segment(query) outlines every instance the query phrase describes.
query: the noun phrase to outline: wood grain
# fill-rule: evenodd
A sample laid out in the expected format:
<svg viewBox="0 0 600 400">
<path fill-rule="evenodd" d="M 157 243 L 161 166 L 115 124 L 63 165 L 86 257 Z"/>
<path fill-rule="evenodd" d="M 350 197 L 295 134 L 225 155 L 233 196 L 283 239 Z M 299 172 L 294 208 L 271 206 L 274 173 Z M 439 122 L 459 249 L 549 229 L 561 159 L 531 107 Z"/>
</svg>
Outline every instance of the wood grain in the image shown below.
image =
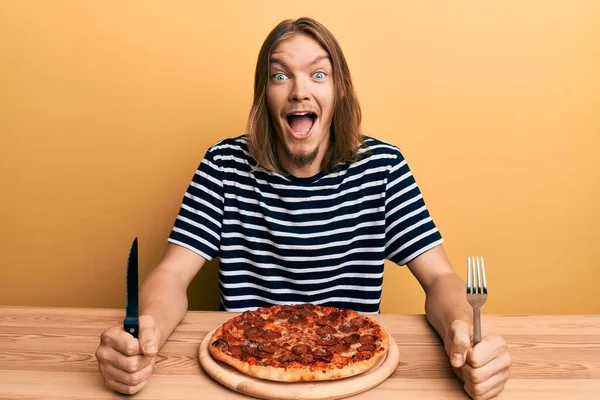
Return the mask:
<svg viewBox="0 0 600 400">
<path fill-rule="evenodd" d="M 104 386 L 98 370 L 95 355 L 101 332 L 109 327 L 122 322 L 124 310 L 69 308 L 0 307 L 0 399 L 123 399 Z M 502 398 L 515 399 L 596 399 L 600 390 L 600 315 L 539 315 L 533 316 L 483 315 L 483 334 L 490 332 L 504 336 L 508 343 L 513 361 L 511 376 Z M 467 399 L 460 382 L 454 376 L 439 338 L 422 315 L 399 315 L 383 314 L 375 317 L 397 342 L 400 353 L 400 362 L 390 377 L 373 389 L 353 397 L 359 399 L 376 398 L 380 400 L 397 398 L 400 392 L 404 398 Z M 212 312 L 189 312 L 160 351 L 154 373 L 145 389 L 137 395 L 135 399 L 237 399 L 246 397 L 222 386 L 203 371 L 198 360 L 199 345 L 207 333 L 235 314 Z"/>
</svg>

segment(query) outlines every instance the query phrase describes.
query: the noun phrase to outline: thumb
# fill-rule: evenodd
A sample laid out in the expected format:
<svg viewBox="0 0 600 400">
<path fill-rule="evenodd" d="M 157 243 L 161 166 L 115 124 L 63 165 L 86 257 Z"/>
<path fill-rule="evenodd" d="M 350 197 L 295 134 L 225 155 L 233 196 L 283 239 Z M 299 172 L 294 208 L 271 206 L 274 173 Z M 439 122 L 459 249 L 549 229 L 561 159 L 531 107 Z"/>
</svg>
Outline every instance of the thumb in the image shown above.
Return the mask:
<svg viewBox="0 0 600 400">
<path fill-rule="evenodd" d="M 152 316 L 147 315 L 145 316 L 140 316 L 140 327 L 138 337 L 140 348 L 142 352 L 145 356 L 154 357 L 158 352 L 158 341 L 156 329 L 156 325 Z"/>
<path fill-rule="evenodd" d="M 463 366 L 465 362 L 467 353 L 471 345 L 471 326 L 468 322 L 461 320 L 456 320 L 451 324 L 446 337 L 446 347 L 452 366 L 456 368 L 459 368 Z"/>
</svg>

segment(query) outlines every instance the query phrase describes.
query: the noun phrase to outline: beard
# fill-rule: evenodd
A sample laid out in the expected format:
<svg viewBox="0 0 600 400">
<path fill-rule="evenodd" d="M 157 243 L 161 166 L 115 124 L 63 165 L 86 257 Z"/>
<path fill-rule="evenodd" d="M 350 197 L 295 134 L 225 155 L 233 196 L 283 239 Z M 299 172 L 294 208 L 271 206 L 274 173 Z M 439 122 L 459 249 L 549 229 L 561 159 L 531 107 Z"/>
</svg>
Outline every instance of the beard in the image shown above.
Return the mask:
<svg viewBox="0 0 600 400">
<path fill-rule="evenodd" d="M 313 163 L 317 156 L 319 151 L 318 145 L 312 152 L 308 153 L 300 153 L 302 154 L 293 153 L 287 145 L 284 145 L 284 152 L 285 156 L 295 167 L 299 168 L 303 168 L 309 166 Z"/>
</svg>

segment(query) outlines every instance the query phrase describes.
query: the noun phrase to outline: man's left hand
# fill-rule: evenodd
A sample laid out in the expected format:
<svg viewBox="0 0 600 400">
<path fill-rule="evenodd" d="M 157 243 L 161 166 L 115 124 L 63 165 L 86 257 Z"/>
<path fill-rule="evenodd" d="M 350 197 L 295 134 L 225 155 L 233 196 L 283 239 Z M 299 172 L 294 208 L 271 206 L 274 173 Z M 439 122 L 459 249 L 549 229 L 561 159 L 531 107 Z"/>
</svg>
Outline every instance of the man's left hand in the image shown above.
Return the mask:
<svg viewBox="0 0 600 400">
<path fill-rule="evenodd" d="M 455 373 L 464 383 L 464 389 L 470 397 L 476 400 L 486 400 L 497 396 L 503 389 L 509 377 L 509 369 L 512 363 L 505 340 L 501 336 L 493 335 L 483 337 L 481 342 L 471 348 L 472 327 L 467 321 L 454 321 L 450 328 L 446 337 L 445 346 Z"/>
</svg>

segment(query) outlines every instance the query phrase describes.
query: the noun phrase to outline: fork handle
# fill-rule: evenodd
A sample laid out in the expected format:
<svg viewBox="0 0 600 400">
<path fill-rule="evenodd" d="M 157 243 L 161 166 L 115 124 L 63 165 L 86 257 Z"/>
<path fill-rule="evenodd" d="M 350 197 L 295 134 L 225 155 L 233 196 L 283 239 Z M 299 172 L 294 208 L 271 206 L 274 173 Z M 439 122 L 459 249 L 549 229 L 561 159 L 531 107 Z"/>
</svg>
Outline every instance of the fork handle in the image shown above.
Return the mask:
<svg viewBox="0 0 600 400">
<path fill-rule="evenodd" d="M 478 307 L 473 307 L 473 344 L 475 345 L 481 342 L 481 323 L 480 308 Z"/>
</svg>

